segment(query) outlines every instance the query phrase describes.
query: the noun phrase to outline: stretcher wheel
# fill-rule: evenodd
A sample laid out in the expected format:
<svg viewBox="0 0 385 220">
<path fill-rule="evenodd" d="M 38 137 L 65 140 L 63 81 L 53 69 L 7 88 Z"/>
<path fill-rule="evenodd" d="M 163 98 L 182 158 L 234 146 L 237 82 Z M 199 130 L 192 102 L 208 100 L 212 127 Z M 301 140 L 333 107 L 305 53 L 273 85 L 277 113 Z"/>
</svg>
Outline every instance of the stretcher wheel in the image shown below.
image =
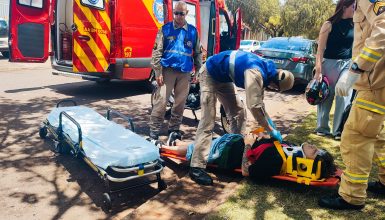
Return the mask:
<svg viewBox="0 0 385 220">
<path fill-rule="evenodd" d="M 39 135 L 41 139 L 45 139 L 47 136 L 48 131 L 46 126 L 43 126 L 39 128 Z"/>
<path fill-rule="evenodd" d="M 167 185 L 165 181 L 163 180 L 159 180 L 158 183 L 158 190 L 159 192 L 166 189 L 167 187 Z"/>
<path fill-rule="evenodd" d="M 111 210 L 112 206 L 112 201 L 110 195 L 107 193 L 103 193 L 102 198 L 103 196 L 103 201 L 102 208 L 104 211 L 109 212 Z"/>
</svg>

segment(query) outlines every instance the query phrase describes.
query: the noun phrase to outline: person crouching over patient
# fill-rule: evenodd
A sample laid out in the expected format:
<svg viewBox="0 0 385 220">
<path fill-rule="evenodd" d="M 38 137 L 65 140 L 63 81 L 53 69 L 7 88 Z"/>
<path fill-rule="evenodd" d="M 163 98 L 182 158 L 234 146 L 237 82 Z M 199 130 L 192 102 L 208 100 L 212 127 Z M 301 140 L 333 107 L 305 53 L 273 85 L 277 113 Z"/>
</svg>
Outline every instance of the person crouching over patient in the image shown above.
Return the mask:
<svg viewBox="0 0 385 220">
<path fill-rule="evenodd" d="M 271 136 L 282 142 L 282 136 L 267 113 L 263 102 L 264 96 L 264 88 L 269 87 L 273 87 L 280 91 L 285 91 L 291 89 L 294 83 L 294 77 L 292 73 L 288 71 L 277 69 L 273 61 L 262 58 L 252 53 L 237 50 L 233 51 L 230 50 L 211 56 L 199 71 L 199 77 L 201 92 L 201 119 L 198 126 L 195 142 L 195 146 L 191 161 L 189 174 L 192 180 L 203 185 L 213 185 L 212 179 L 205 171 L 208 154 L 211 143 L 216 114 L 216 99 L 218 99 L 223 106 L 230 123 L 230 133 L 239 134 L 244 133 L 245 121 L 245 113 L 243 104 L 238 96 L 235 92 L 234 85 L 245 89 L 247 106 L 254 118 Z"/>
<path fill-rule="evenodd" d="M 259 133 L 258 135 L 252 134 L 248 134 L 236 140 L 242 143 L 232 145 L 243 149 L 242 159 L 240 160 L 232 159 L 231 161 L 237 161 L 241 162 L 234 167 L 242 167 L 242 176 L 247 176 L 254 180 L 261 180 L 278 175 L 283 175 L 287 172 L 281 168 L 286 166 L 286 159 L 284 160 L 274 144 L 274 139 L 270 138 L 270 136 L 264 133 Z M 321 161 L 321 179 L 330 177 L 334 175 L 336 171 L 336 167 L 333 156 L 327 151 L 305 142 L 299 146 L 294 146 L 285 142 L 281 144 L 284 154 L 286 158 L 294 155 L 298 158 L 303 158 Z M 161 152 L 184 157 L 189 160 L 194 149 L 193 143 L 186 142 L 179 140 L 169 140 L 167 146 L 160 142 L 158 146 Z M 226 147 L 226 143 L 236 139 L 236 137 L 242 135 L 230 134 L 226 134 L 226 135 L 216 138 L 210 147 L 210 153 L 208 159 L 208 163 L 213 163 L 214 159 L 220 158 L 225 161 L 229 161 L 227 158 L 222 158 L 230 155 L 217 153 L 224 151 L 223 147 Z M 222 150 L 217 144 L 222 143 Z M 235 156 L 233 154 L 229 156 Z"/>
</svg>

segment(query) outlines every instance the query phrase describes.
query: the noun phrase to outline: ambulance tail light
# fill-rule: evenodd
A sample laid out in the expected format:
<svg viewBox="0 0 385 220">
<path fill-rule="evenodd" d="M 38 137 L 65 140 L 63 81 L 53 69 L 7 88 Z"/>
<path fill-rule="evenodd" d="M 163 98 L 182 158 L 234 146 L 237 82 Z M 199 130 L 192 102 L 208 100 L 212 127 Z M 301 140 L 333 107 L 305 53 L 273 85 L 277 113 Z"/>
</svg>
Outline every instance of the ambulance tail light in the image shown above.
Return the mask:
<svg viewBox="0 0 385 220">
<path fill-rule="evenodd" d="M 309 59 L 310 58 L 304 57 L 294 57 L 290 58 L 291 61 L 301 63 L 307 63 Z"/>
</svg>

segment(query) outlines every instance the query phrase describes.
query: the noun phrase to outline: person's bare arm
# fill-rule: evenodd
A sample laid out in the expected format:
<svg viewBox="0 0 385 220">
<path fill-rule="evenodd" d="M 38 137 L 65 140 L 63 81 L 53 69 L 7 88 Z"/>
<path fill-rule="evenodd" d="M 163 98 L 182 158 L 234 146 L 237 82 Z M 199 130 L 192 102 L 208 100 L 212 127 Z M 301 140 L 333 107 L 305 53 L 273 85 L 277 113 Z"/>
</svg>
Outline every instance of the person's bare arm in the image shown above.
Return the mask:
<svg viewBox="0 0 385 220">
<path fill-rule="evenodd" d="M 249 176 L 249 173 L 248 168 L 250 165 L 250 164 L 247 158 L 247 151 L 252 149 L 252 145 L 255 141 L 258 135 L 255 135 L 251 133 L 248 134 L 244 136 L 244 141 L 245 145 L 243 154 L 241 168 L 243 177 L 244 176 Z"/>
<path fill-rule="evenodd" d="M 318 42 L 318 47 L 316 57 L 316 62 L 315 73 L 314 78 L 319 80 L 322 76 L 322 62 L 324 54 L 324 52 L 326 48 L 327 41 L 329 34 L 331 31 L 332 26 L 331 22 L 327 21 L 322 25 L 322 26 L 319 33 Z"/>
</svg>

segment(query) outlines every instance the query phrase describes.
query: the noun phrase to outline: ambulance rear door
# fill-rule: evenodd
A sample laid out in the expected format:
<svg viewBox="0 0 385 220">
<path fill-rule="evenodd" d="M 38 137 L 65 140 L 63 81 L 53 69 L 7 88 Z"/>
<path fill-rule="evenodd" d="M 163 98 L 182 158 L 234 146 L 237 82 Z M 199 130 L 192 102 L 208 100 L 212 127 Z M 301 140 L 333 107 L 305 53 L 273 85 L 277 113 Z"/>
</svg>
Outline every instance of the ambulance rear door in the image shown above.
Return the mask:
<svg viewBox="0 0 385 220">
<path fill-rule="evenodd" d="M 110 43 L 111 35 L 110 4 L 110 0 L 74 0 L 73 9 L 73 16 L 74 24 L 72 28 L 73 30 L 73 51 L 72 56 L 73 68 L 73 72 L 97 72 L 101 73 L 107 71 L 109 64 L 111 41 Z"/>
<path fill-rule="evenodd" d="M 51 3 L 55 0 L 11 0 L 10 3 L 9 30 L 9 43 L 10 55 L 9 62 L 45 62 L 49 56 L 49 43 L 50 21 Z"/>
</svg>

